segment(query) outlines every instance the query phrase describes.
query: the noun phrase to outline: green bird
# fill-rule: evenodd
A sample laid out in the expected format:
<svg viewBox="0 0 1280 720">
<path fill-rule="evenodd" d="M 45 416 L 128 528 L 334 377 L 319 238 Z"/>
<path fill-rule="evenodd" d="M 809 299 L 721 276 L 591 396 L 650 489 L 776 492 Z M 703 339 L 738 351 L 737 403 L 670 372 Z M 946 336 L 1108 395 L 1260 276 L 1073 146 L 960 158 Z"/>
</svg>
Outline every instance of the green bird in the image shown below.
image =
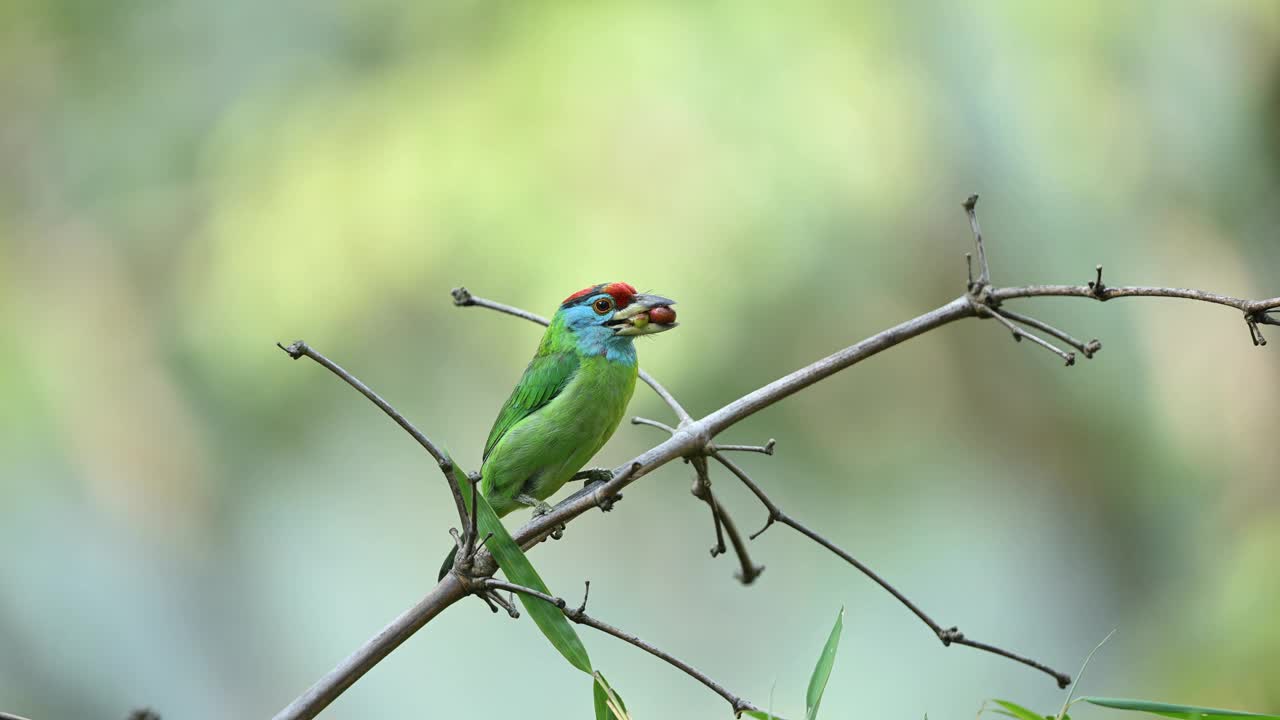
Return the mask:
<svg viewBox="0 0 1280 720">
<path fill-rule="evenodd" d="M 550 509 L 544 501 L 575 476 L 609 439 L 619 425 L 634 390 L 639 368 L 633 338 L 663 332 L 676 326 L 673 300 L 641 293 L 625 282 L 593 285 L 567 297 L 552 318 L 534 356 L 494 422 L 484 448 L 480 489 L 499 518 L 521 507 L 533 507 L 538 514 Z M 441 568 L 440 579 L 454 566 L 456 546 Z"/>
</svg>

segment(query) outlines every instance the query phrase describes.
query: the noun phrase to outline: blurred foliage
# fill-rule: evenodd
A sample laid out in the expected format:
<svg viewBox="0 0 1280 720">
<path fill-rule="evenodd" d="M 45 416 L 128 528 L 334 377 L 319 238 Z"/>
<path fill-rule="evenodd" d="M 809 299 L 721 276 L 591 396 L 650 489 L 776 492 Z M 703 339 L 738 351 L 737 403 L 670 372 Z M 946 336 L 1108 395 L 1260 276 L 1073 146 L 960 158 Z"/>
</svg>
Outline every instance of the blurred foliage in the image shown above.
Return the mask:
<svg viewBox="0 0 1280 720">
<path fill-rule="evenodd" d="M 454 506 L 431 464 L 401 432 L 319 368 L 287 361 L 273 343 L 303 337 L 370 383 L 474 470 L 489 423 L 536 345 L 538 327 L 449 303 L 454 285 L 546 314 L 569 292 L 599 280 L 625 280 L 680 300 L 681 328 L 641 347 L 642 362 L 696 413 L 709 411 L 801 364 L 959 294 L 969 236 L 958 202 L 978 191 L 997 283 L 1085 281 L 1100 261 L 1110 282 L 1194 286 L 1256 297 L 1280 293 L 1280 5 L 1271 0 L 930 3 L 472 3 L 0 0 L 0 548 L 0 708 L 34 717 L 116 717 L 139 705 L 191 720 L 272 714 L 429 587 Z M 868 561 L 942 622 L 1060 666 L 1071 666 L 1111 627 L 1121 628 L 1084 690 L 1265 710 L 1280 709 L 1279 447 L 1280 354 L 1254 348 L 1234 313 L 1172 302 L 1040 301 L 1035 311 L 1106 349 L 1071 371 L 977 320 L 935 332 L 747 420 L 726 442 L 780 441 L 778 456 L 747 463 L 783 506 Z M 1054 684 L 1023 667 L 939 643 L 889 596 L 798 537 L 775 528 L 753 544 L 766 573 L 749 589 L 732 582 L 730 560 L 708 558 L 706 510 L 689 498 L 687 472 L 673 465 L 631 489 L 617 513 L 590 515 L 534 557 L 550 588 L 573 588 L 589 577 L 599 612 L 758 701 L 772 684 L 799 693 L 830 607 L 845 605 L 856 642 L 833 672 L 823 705 L 828 717 L 946 714 L 997 694 L 1051 707 Z M 499 621 L 475 601 L 454 608 L 343 695 L 326 718 L 459 714 L 559 718 L 583 714 L 581 683 L 526 622 Z M 699 718 L 723 714 L 722 700 L 623 644 L 598 642 L 593 657 L 625 690 L 634 717 Z M 601 465 L 624 461 L 658 438 L 626 425 L 601 455 Z M 717 474 L 722 500 L 749 529 L 764 516 L 750 496 Z M 631 410 L 665 418 L 660 402 L 641 388 Z"/>
</svg>

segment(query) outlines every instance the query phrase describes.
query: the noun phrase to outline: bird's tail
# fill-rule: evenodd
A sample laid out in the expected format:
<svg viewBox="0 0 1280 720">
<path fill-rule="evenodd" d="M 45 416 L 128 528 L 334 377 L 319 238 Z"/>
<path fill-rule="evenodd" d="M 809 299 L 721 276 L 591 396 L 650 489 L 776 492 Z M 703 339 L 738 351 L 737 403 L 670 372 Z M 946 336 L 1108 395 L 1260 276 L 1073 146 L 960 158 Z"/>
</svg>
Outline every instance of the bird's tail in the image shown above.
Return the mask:
<svg viewBox="0 0 1280 720">
<path fill-rule="evenodd" d="M 455 545 L 449 552 L 441 566 L 438 577 L 438 581 L 450 572 L 454 565 L 458 547 Z"/>
</svg>

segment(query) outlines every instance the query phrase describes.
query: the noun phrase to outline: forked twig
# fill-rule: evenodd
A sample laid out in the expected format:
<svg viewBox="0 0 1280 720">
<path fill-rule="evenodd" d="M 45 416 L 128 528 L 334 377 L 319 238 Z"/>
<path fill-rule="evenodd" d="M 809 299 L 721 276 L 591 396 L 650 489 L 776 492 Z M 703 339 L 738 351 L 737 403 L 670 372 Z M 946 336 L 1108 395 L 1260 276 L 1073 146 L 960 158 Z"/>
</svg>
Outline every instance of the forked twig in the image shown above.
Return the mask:
<svg viewBox="0 0 1280 720">
<path fill-rule="evenodd" d="M 359 392 L 372 402 L 403 429 L 434 458 L 445 478 L 455 503 L 460 520 L 465 526 L 469 518 L 460 488 L 454 473 L 454 466 L 452 460 L 398 411 L 364 383 L 336 363 L 329 359 L 302 340 L 298 340 L 286 347 L 280 343 L 275 344 L 294 360 L 306 356 L 330 371 Z"/>
<path fill-rule="evenodd" d="M 865 564 L 824 536 L 784 512 L 741 467 L 719 452 L 711 455 L 742 481 L 770 512 L 765 525 L 750 537 L 755 539 L 776 522 L 790 527 L 847 562 L 888 592 L 930 628 L 945 646 L 955 643 L 997 654 L 1049 674 L 1064 688 L 1071 682 L 1070 676 L 1059 672 L 1039 662 L 996 646 L 968 639 L 956 627 L 944 628 L 894 586 Z"/>
<path fill-rule="evenodd" d="M 508 591 L 539 599 L 556 607 L 572 622 L 594 628 L 641 649 L 675 667 L 696 680 L 726 700 L 731 706 L 735 716 L 747 711 L 759 711 L 756 706 L 731 692 L 707 675 L 685 662 L 632 634 L 589 615 L 585 612 L 586 594 L 579 608 L 570 608 L 564 599 L 524 586 L 490 578 L 481 581 L 481 587 Z"/>
</svg>

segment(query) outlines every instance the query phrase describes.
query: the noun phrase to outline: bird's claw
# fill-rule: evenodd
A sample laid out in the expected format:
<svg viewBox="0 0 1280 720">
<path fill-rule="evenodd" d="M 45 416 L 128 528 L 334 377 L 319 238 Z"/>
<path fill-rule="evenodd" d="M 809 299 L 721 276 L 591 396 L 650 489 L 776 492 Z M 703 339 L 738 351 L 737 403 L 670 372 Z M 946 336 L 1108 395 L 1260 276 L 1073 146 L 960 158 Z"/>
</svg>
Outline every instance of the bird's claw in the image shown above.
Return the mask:
<svg viewBox="0 0 1280 720">
<path fill-rule="evenodd" d="M 607 482 L 613 478 L 613 471 L 606 468 L 591 468 L 586 470 L 581 471 L 575 475 L 575 479 L 583 479 L 585 485 L 589 485 L 597 483 Z"/>
<path fill-rule="evenodd" d="M 605 468 L 592 468 L 578 472 L 573 478 L 585 480 L 585 486 L 589 487 L 593 485 L 605 483 L 613 479 L 614 475 L 612 470 Z M 600 491 L 598 487 L 595 494 L 597 504 L 604 513 L 612 510 L 615 503 L 623 498 L 621 493 L 610 496 L 603 496 Z"/>
<path fill-rule="evenodd" d="M 553 507 L 544 501 L 538 501 L 528 496 L 524 496 L 521 501 L 532 501 L 527 503 L 532 506 L 532 517 L 537 518 L 548 514 L 552 511 Z M 566 527 L 563 523 L 556 526 L 549 534 L 552 539 L 558 540 L 562 538 Z"/>
</svg>

